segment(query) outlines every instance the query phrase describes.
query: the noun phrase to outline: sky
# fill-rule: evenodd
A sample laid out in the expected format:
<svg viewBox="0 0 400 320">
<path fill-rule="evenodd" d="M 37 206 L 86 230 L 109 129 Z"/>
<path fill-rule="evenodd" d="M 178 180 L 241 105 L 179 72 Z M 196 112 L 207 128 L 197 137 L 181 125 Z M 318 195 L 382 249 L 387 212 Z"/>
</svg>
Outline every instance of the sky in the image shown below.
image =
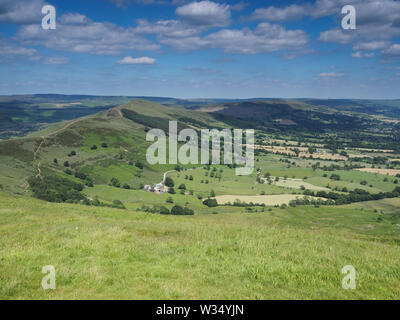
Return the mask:
<svg viewBox="0 0 400 320">
<path fill-rule="evenodd" d="M 233 1 L 135 0 L 0 0 L 0 95 L 45 93 L 176 97 L 181 98 L 340 98 L 391 99 L 400 98 L 400 0 L 271 0 L 257 1 L 237 0 Z M 352 4 L 356 10 L 356 30 L 342 29 L 342 7 Z M 56 10 L 56 29 L 42 29 L 42 7 L 51 4 Z"/>
</svg>

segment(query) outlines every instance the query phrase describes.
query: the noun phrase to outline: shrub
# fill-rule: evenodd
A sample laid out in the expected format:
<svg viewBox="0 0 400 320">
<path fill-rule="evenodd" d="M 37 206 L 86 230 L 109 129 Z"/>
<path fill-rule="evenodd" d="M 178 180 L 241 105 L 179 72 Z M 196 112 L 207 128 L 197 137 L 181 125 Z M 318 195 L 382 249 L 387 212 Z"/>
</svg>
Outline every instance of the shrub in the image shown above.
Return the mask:
<svg viewBox="0 0 400 320">
<path fill-rule="evenodd" d="M 166 201 L 168 203 L 172 203 L 170 204 L 174 203 L 174 201 L 172 197 L 168 197 Z"/>
<path fill-rule="evenodd" d="M 122 209 L 126 209 L 126 208 L 123 203 L 119 200 L 113 200 L 112 205 L 113 208 Z"/>
<path fill-rule="evenodd" d="M 332 174 L 330 177 L 330 179 L 336 181 L 340 181 L 341 179 L 341 177 L 337 174 Z"/>
<path fill-rule="evenodd" d="M 173 179 L 169 177 L 168 176 L 165 180 L 165 184 L 167 187 L 171 187 L 170 188 L 175 186 Z"/>
<path fill-rule="evenodd" d="M 91 150 L 96 150 L 98 148 L 97 145 L 93 145 L 91 148 Z"/>
<path fill-rule="evenodd" d="M 119 188 L 120 187 L 120 183 L 118 179 L 114 177 L 113 177 L 110 182 L 110 184 L 111 186 Z"/>
<path fill-rule="evenodd" d="M 176 194 L 175 189 L 172 187 L 170 187 L 168 191 L 168 193 L 172 194 Z"/>
<path fill-rule="evenodd" d="M 101 145 L 102 148 L 108 148 L 108 144 L 103 142 Z"/>
<path fill-rule="evenodd" d="M 209 207 L 217 207 L 218 205 L 218 203 L 216 199 L 211 199 L 209 198 L 205 200 L 204 199 L 203 204 Z"/>
<path fill-rule="evenodd" d="M 135 166 L 140 169 L 143 169 L 144 168 L 144 164 L 142 162 L 138 161 L 136 161 Z"/>
<path fill-rule="evenodd" d="M 160 213 L 161 214 L 166 215 L 170 214 L 170 210 L 164 206 L 161 206 L 159 211 Z"/>
<path fill-rule="evenodd" d="M 66 167 L 69 167 L 70 165 L 68 161 L 65 161 L 63 165 Z"/>
</svg>

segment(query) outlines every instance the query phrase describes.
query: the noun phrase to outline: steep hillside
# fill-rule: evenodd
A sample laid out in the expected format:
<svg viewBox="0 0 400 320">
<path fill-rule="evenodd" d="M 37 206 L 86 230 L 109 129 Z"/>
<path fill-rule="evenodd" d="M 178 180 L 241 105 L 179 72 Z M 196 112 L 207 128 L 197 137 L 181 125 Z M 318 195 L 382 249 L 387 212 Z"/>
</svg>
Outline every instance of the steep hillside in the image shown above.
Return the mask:
<svg viewBox="0 0 400 320">
<path fill-rule="evenodd" d="M 12 140 L 0 141 L 0 176 L 3 189 L 18 193 L 25 193 L 27 189 L 26 179 L 32 175 L 45 175 L 50 173 L 56 173 L 64 178 L 73 179 L 67 172 L 72 171 L 77 171 L 91 177 L 94 184 L 107 184 L 111 178 L 118 178 L 122 184 L 128 184 L 134 188 L 139 188 L 142 183 L 160 181 L 162 177 L 162 170 L 166 171 L 174 166 L 167 166 L 161 169 L 156 166 L 150 167 L 146 165 L 145 156 L 146 149 L 149 144 L 145 141 L 146 131 L 151 128 L 160 128 L 168 130 L 168 120 L 178 120 L 179 127 L 189 127 L 197 129 L 201 127 L 224 127 L 224 124 L 213 119 L 210 115 L 194 111 L 167 107 L 144 100 L 135 100 L 126 104 L 96 114 L 53 126 L 26 137 Z"/>
</svg>

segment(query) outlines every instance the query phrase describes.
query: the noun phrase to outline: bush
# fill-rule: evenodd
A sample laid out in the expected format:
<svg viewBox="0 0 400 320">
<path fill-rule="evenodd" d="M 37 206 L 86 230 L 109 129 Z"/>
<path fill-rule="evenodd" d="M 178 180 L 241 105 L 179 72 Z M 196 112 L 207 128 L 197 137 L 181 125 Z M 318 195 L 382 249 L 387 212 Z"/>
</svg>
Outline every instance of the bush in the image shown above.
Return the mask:
<svg viewBox="0 0 400 320">
<path fill-rule="evenodd" d="M 165 186 L 170 187 L 174 187 L 175 185 L 173 179 L 169 177 L 168 176 L 165 180 Z"/>
<path fill-rule="evenodd" d="M 341 179 L 341 177 L 337 174 L 332 174 L 330 177 L 330 179 L 336 181 L 340 181 Z"/>
<path fill-rule="evenodd" d="M 181 184 L 178 189 L 182 190 L 186 190 L 186 188 L 185 184 Z"/>
<path fill-rule="evenodd" d="M 46 176 L 42 179 L 38 177 L 30 177 L 28 180 L 29 185 L 35 197 L 39 199 L 51 202 L 64 202 L 68 201 L 72 203 L 76 203 L 80 201 L 86 199 L 84 195 L 80 193 L 84 188 L 82 184 L 73 182 L 68 179 L 62 178 L 56 175 L 52 176 Z"/>
<path fill-rule="evenodd" d="M 120 183 L 118 179 L 114 177 L 111 179 L 109 186 L 110 185 L 114 187 L 120 188 Z"/>
<path fill-rule="evenodd" d="M 160 213 L 161 214 L 166 215 L 170 214 L 170 210 L 164 206 L 161 206 L 159 211 Z"/>
<path fill-rule="evenodd" d="M 174 203 L 174 201 L 172 197 L 168 197 L 166 201 L 168 203 L 172 203 L 170 204 Z"/>
<path fill-rule="evenodd" d="M 170 187 L 168 191 L 168 193 L 172 194 L 176 194 L 175 189 L 172 187 Z"/>
<path fill-rule="evenodd" d="M 70 165 L 68 161 L 65 161 L 63 165 L 65 166 L 63 167 L 69 167 Z"/>
<path fill-rule="evenodd" d="M 93 145 L 91 148 L 91 150 L 96 150 L 98 148 L 97 145 Z"/>
<path fill-rule="evenodd" d="M 101 146 L 103 148 L 108 148 L 108 144 L 106 143 L 102 143 Z"/>
<path fill-rule="evenodd" d="M 186 207 L 184 208 L 178 205 L 175 205 L 171 210 L 171 214 L 174 215 L 194 215 L 194 211 L 193 210 Z"/>
<path fill-rule="evenodd" d="M 203 204 L 209 207 L 217 207 L 218 205 L 218 203 L 216 199 L 211 199 L 209 198 L 205 200 L 204 199 Z"/>
<path fill-rule="evenodd" d="M 140 169 L 143 169 L 144 168 L 144 164 L 142 162 L 138 161 L 136 161 L 135 166 Z"/>
<path fill-rule="evenodd" d="M 123 188 L 129 190 L 131 189 L 130 185 L 126 184 L 124 184 Z"/>
<path fill-rule="evenodd" d="M 119 200 L 113 200 L 112 205 L 113 208 L 122 209 L 126 209 L 126 208 L 123 203 Z"/>
</svg>

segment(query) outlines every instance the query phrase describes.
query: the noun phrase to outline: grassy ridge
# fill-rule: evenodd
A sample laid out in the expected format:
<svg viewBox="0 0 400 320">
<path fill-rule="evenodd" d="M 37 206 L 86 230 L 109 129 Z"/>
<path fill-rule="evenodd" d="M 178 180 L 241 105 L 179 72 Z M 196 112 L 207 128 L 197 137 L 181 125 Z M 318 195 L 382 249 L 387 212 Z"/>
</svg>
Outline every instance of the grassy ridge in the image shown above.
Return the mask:
<svg viewBox="0 0 400 320">
<path fill-rule="evenodd" d="M 32 199 L 17 199 L 0 192 L 0 244 L 0 297 L 24 299 L 34 298 L 49 299 L 119 298 L 148 299 L 263 299 L 267 298 L 288 299 L 355 299 L 396 298 L 400 284 L 400 264 L 398 247 L 395 243 L 374 241 L 373 237 L 330 228 L 320 230 L 298 225 L 281 225 L 279 216 L 264 214 L 251 214 L 235 213 L 216 215 L 199 215 L 191 217 L 170 217 L 110 209 L 47 203 Z M 347 292 L 341 288 L 341 268 L 348 264 L 355 266 L 358 272 L 357 290 Z M 41 267 L 50 264 L 56 268 L 57 278 L 57 289 L 51 292 L 41 289 Z"/>
</svg>

